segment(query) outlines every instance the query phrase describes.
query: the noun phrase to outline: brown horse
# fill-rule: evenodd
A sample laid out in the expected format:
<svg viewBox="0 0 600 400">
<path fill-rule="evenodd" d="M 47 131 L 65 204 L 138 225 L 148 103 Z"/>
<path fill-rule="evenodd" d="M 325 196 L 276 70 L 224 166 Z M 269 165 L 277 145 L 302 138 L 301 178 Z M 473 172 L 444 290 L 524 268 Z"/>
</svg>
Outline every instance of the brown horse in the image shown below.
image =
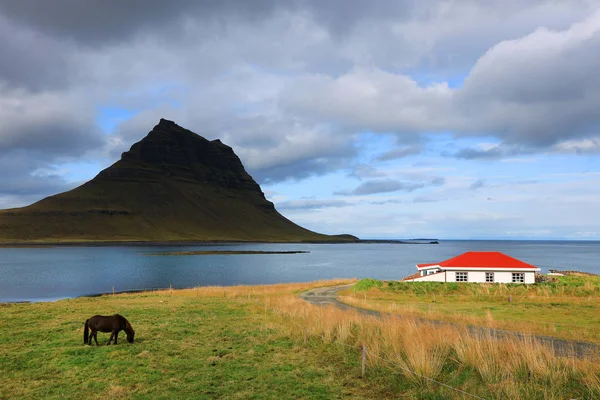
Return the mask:
<svg viewBox="0 0 600 400">
<path fill-rule="evenodd" d="M 84 336 L 84 344 L 92 345 L 92 340 L 93 338 L 98 346 L 97 335 L 97 331 L 106 332 L 111 332 L 111 335 L 107 344 L 109 346 L 114 337 L 114 344 L 117 344 L 118 333 L 123 329 L 127 335 L 127 341 L 133 344 L 135 332 L 129 322 L 122 316 L 118 314 L 111 316 L 106 316 L 96 315 L 85 321 Z M 91 335 L 89 334 L 89 330 L 91 330 Z"/>
</svg>

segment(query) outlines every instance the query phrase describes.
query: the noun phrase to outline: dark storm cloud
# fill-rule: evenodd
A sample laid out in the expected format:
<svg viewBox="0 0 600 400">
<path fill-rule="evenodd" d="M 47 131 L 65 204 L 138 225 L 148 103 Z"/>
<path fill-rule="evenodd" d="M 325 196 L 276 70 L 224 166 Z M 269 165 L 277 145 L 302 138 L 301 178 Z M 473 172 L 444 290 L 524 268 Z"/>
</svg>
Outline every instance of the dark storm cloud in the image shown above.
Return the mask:
<svg viewBox="0 0 600 400">
<path fill-rule="evenodd" d="M 222 1 L 218 0 L 179 0 L 175 2 L 163 0 L 107 0 L 103 1 L 87 0 L 58 0 L 48 1 L 26 0 L 1 0 L 0 5 L 0 12 L 7 17 L 48 35 L 74 40 L 81 43 L 99 46 L 103 43 L 126 40 L 138 32 L 169 33 L 176 35 L 179 31 L 174 29 L 176 25 L 183 26 L 186 19 L 206 19 L 240 15 L 247 20 L 265 17 L 277 7 L 277 2 L 269 0 L 255 0 L 251 1 L 239 0 Z"/>
<path fill-rule="evenodd" d="M 31 29 L 25 29 L 12 23 L 0 13 L 0 62 L 0 83 L 4 83 L 12 88 L 23 87 L 34 90 L 49 89 L 66 86 L 68 80 L 68 67 L 66 56 L 73 47 L 67 43 L 61 43 Z"/>
<path fill-rule="evenodd" d="M 317 0 L 295 0 L 283 2 L 275 0 L 179 0 L 175 2 L 164 0 L 107 0 L 103 1 L 85 0 L 58 0 L 48 1 L 26 0 L 0 0 L 0 12 L 10 18 L 37 29 L 47 34 L 70 38 L 83 42 L 96 44 L 109 41 L 125 39 L 139 31 L 159 31 L 175 24 L 182 24 L 186 19 L 203 20 L 211 19 L 220 20 L 231 17 L 238 18 L 251 22 L 263 19 L 279 9 L 294 12 L 302 11 L 307 12 L 321 24 L 328 27 L 334 34 L 343 34 L 354 28 L 356 24 L 380 22 L 383 20 L 396 22 L 409 20 L 415 13 L 427 13 L 432 7 L 424 7 L 416 0 L 365 2 L 361 0 L 333 0 L 325 2 Z"/>
<path fill-rule="evenodd" d="M 55 119 L 46 119 L 33 124 L 30 120 L 25 124 L 12 124 L 5 128 L 0 127 L 0 155 L 16 149 L 25 150 L 31 150 L 35 152 L 44 152 L 57 158 L 64 157 L 77 157 L 92 149 L 104 146 L 104 139 L 97 131 L 93 125 L 67 118 L 57 118 Z M 9 129 L 13 130 L 5 133 Z"/>
<path fill-rule="evenodd" d="M 373 30 L 373 23 L 381 23 L 384 21 L 394 21 L 398 23 L 409 20 L 418 11 L 422 10 L 425 7 L 418 7 L 422 3 L 417 0 L 389 1 L 368 2 L 360 0 L 334 0 L 325 2 L 318 0 L 306 0 L 294 2 L 300 7 L 307 10 L 314 15 L 316 20 L 327 27 L 335 35 L 341 35 L 346 34 L 358 24 L 366 24 L 365 28 L 369 27 Z"/>
<path fill-rule="evenodd" d="M 77 157 L 82 155 L 88 150 L 102 146 L 105 138 L 96 127 L 92 112 L 87 106 L 79 104 L 64 94 L 30 94 L 21 90 L 3 90 L 0 85 L 0 122 L 0 155 L 16 151 L 28 150 L 37 158 L 41 154 L 45 154 L 46 159 L 56 159 L 62 157 Z"/>
</svg>

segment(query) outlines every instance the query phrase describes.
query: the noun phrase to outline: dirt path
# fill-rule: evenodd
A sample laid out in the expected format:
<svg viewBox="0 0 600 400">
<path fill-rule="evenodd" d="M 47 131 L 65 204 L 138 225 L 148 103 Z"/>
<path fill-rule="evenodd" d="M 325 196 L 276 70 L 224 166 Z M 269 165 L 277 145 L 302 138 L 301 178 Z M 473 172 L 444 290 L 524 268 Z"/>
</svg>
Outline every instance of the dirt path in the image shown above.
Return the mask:
<svg viewBox="0 0 600 400">
<path fill-rule="evenodd" d="M 522 337 L 530 336 L 544 344 L 550 346 L 557 355 L 567 355 L 575 354 L 579 357 L 595 354 L 596 355 L 600 354 L 600 345 L 593 343 L 562 339 L 540 335 L 528 335 L 517 332 L 498 329 L 475 326 L 469 326 L 470 331 L 476 333 L 488 333 L 498 338 L 507 337 L 524 338 Z M 346 285 L 342 286 L 338 286 L 318 288 L 303 293 L 299 296 L 307 302 L 318 305 L 325 305 L 330 304 L 344 310 L 355 310 L 365 315 L 375 316 L 379 317 L 393 315 L 402 318 L 401 314 L 393 314 L 370 310 L 343 303 L 337 299 L 337 292 L 351 287 L 354 285 Z M 435 320 L 417 319 L 423 323 L 446 324 L 459 327 L 460 325 L 455 323 Z"/>
</svg>

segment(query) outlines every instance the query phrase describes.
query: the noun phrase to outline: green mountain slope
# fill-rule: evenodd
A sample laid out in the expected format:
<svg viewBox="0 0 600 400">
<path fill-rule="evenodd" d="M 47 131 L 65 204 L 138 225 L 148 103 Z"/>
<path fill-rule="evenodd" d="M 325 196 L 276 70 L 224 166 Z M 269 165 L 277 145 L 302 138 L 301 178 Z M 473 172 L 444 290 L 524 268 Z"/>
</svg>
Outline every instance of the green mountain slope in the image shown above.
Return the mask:
<svg viewBox="0 0 600 400">
<path fill-rule="evenodd" d="M 122 155 L 122 159 L 101 172 L 92 180 L 70 191 L 52 196 L 26 207 L 0 211 L 0 242 L 175 241 L 259 241 L 282 242 L 313 241 L 356 241 L 356 237 L 349 235 L 330 236 L 316 233 L 300 227 L 281 215 L 265 197 L 259 186 L 245 170 L 241 162 L 232 149 L 218 140 L 209 141 L 169 121 L 162 119 L 147 136 Z"/>
</svg>

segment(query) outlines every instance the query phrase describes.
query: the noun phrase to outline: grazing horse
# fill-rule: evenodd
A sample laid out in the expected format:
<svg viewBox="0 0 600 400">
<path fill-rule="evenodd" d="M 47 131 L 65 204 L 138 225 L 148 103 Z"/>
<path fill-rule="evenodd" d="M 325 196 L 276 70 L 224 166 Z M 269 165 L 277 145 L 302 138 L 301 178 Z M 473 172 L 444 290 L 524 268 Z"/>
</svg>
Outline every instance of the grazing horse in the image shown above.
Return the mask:
<svg viewBox="0 0 600 400">
<path fill-rule="evenodd" d="M 93 338 L 98 346 L 97 335 L 97 331 L 106 332 L 111 332 L 111 336 L 107 344 L 109 346 L 114 337 L 114 344 L 116 345 L 119 331 L 124 330 L 127 335 L 127 341 L 133 344 L 135 332 L 129 322 L 122 316 L 118 314 L 111 316 L 106 316 L 96 315 L 85 321 L 84 336 L 84 344 L 92 345 L 92 340 Z M 89 334 L 89 330 L 91 330 L 91 334 Z"/>
</svg>

